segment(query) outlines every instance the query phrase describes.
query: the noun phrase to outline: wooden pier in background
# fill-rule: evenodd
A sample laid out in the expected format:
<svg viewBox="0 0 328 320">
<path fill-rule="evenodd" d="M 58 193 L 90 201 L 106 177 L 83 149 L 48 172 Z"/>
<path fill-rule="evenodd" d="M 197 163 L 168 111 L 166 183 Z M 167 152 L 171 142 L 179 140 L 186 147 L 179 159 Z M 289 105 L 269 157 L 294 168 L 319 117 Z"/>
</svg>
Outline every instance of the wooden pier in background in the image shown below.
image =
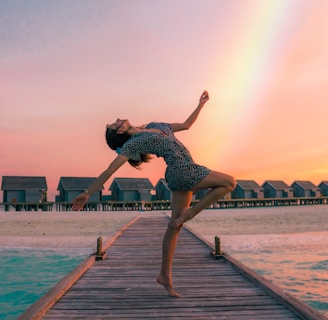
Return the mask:
<svg viewBox="0 0 328 320">
<path fill-rule="evenodd" d="M 161 263 L 161 248 L 162 240 L 168 221 L 167 216 L 162 217 L 143 216 L 135 219 L 121 230 L 111 239 L 104 243 L 102 250 L 106 251 L 106 256 L 89 257 L 24 313 L 18 319 L 135 319 L 177 319 L 188 318 L 196 319 L 263 320 L 270 319 L 274 320 L 297 319 L 328 320 L 325 316 L 311 308 L 255 273 L 228 255 L 219 255 L 219 248 L 211 248 L 207 243 L 185 228 L 181 230 L 173 265 L 173 279 L 176 291 L 182 294 L 181 298 L 168 297 L 166 290 L 156 282 Z"/>
<path fill-rule="evenodd" d="M 307 197 L 303 198 L 275 198 L 253 199 L 223 199 L 219 200 L 209 207 L 208 209 L 222 209 L 245 208 L 288 206 L 320 205 L 324 205 L 328 204 L 328 197 Z M 164 210 L 171 210 L 171 200 L 154 200 L 152 201 L 109 201 L 93 203 L 87 203 L 84 209 L 86 211 L 141 211 Z M 55 203 L 55 209 L 58 211 L 70 211 L 72 206 L 71 202 L 61 202 L 59 203 Z M 191 205 L 195 204 L 198 200 L 192 201 Z"/>
<path fill-rule="evenodd" d="M 253 199 L 223 199 L 219 200 L 209 207 L 208 209 L 223 209 L 259 207 L 295 206 L 316 205 L 324 205 L 328 204 L 328 197 L 306 197 L 302 198 L 275 198 Z M 84 206 L 84 211 L 141 211 L 164 210 L 171 210 L 171 200 L 154 200 L 152 201 L 115 201 L 93 202 L 89 202 Z M 18 203 L 6 203 L 0 203 L 0 209 L 3 205 L 5 211 L 9 211 L 13 209 L 16 211 L 36 211 L 40 210 L 45 211 L 71 211 L 72 209 L 72 203 L 68 202 Z M 190 204 L 194 205 L 197 201 L 197 199 Z"/>
</svg>

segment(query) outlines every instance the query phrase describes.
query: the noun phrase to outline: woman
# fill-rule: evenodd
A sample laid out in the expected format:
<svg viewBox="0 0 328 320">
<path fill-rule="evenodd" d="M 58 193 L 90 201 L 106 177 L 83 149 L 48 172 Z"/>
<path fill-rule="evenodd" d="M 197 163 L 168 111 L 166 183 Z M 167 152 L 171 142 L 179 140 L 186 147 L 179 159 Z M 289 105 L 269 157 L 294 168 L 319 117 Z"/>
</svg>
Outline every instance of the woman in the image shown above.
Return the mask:
<svg viewBox="0 0 328 320">
<path fill-rule="evenodd" d="M 73 200 L 73 210 L 81 210 L 87 202 L 90 194 L 97 190 L 127 161 L 132 165 L 136 167 L 149 160 L 151 153 L 164 158 L 167 165 L 165 177 L 172 192 L 172 216 L 163 240 L 162 253 L 162 267 L 157 282 L 166 288 L 170 296 L 179 297 L 179 293 L 174 292 L 172 280 L 172 262 L 178 236 L 183 223 L 195 217 L 199 212 L 208 207 L 226 194 L 234 189 L 235 185 L 234 178 L 226 174 L 214 171 L 195 163 L 186 147 L 174 137 L 174 132 L 185 130 L 189 129 L 196 120 L 203 107 L 209 99 L 209 94 L 205 90 L 200 97 L 198 106 L 183 123 L 151 123 L 143 127 L 136 127 L 131 125 L 128 120 L 117 119 L 115 123 L 106 126 L 106 139 L 109 147 L 117 152 L 117 156 L 108 167 L 95 181 L 91 186 Z M 191 208 L 190 205 L 193 193 L 201 189 L 210 189 L 210 191 Z"/>
</svg>

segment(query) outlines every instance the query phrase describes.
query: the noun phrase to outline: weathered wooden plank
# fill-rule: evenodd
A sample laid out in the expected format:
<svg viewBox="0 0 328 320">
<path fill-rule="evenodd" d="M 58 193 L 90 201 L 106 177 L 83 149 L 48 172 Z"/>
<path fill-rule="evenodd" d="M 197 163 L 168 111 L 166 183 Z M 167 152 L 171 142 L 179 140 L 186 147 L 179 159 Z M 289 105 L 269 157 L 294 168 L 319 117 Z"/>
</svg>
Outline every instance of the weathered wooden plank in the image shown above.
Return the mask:
<svg viewBox="0 0 328 320">
<path fill-rule="evenodd" d="M 247 320 L 285 320 L 296 319 L 292 316 L 279 313 L 267 314 L 269 313 L 262 313 L 262 314 L 257 311 L 252 313 L 236 312 L 230 312 L 229 311 L 225 312 L 217 313 L 218 312 L 210 313 L 210 312 L 206 315 L 206 319 L 223 320 L 238 320 L 242 319 Z M 193 313 L 187 312 L 178 316 L 173 313 L 169 313 L 165 315 L 153 314 L 149 314 L 146 318 L 157 319 L 169 319 L 173 320 L 178 319 L 204 319 L 203 314 L 196 311 L 192 312 Z M 112 315 L 100 313 L 96 313 L 92 315 L 96 319 L 144 319 L 144 315 L 132 314 L 118 314 Z M 60 313 L 56 313 L 49 315 L 47 315 L 47 319 L 51 319 L 55 320 L 62 319 L 89 319 L 91 318 L 83 313 L 71 313 L 67 315 L 64 315 Z"/>
<path fill-rule="evenodd" d="M 293 315 L 289 314 L 284 310 L 255 310 L 257 309 L 249 310 L 206 310 L 206 314 L 204 314 L 204 310 L 198 310 L 195 308 L 191 310 L 186 310 L 182 313 L 175 309 L 169 309 L 161 310 L 155 309 L 151 310 L 147 310 L 147 313 L 136 310 L 129 309 L 121 310 L 117 310 L 95 311 L 90 312 L 89 310 L 78 312 L 71 311 L 68 313 L 57 312 L 52 314 L 49 313 L 49 317 L 56 315 L 58 319 L 67 319 L 68 317 L 77 318 L 83 317 L 91 319 L 98 319 L 102 315 L 106 314 L 107 319 L 146 319 L 144 318 L 153 319 L 184 319 L 188 318 L 199 319 L 228 319 L 261 320 L 268 319 L 275 320 L 296 319 Z M 71 316 L 75 313 L 75 317 Z"/>
</svg>

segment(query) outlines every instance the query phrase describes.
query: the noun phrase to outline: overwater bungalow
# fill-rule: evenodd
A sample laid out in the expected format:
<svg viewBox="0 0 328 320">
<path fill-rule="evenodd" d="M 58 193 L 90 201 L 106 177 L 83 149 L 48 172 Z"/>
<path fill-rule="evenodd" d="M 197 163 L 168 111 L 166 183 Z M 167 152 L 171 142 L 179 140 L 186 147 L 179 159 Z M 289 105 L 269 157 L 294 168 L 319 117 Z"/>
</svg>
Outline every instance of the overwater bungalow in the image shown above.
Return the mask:
<svg viewBox="0 0 328 320">
<path fill-rule="evenodd" d="M 262 185 L 262 187 L 264 191 L 264 197 L 267 198 L 292 198 L 293 196 L 293 189 L 289 186 L 283 181 L 279 180 L 266 180 Z"/>
<path fill-rule="evenodd" d="M 111 192 L 111 200 L 114 201 L 130 202 L 137 201 L 144 201 L 151 202 L 152 198 L 151 192 L 154 188 L 152 184 L 148 178 L 115 178 L 109 188 Z"/>
<path fill-rule="evenodd" d="M 42 176 L 3 176 L 1 189 L 3 192 L 3 202 L 5 205 L 5 210 L 8 211 L 12 206 L 16 211 L 27 210 L 25 211 L 38 210 L 39 208 L 42 203 L 41 210 L 47 210 L 49 209 L 46 204 L 47 202 L 47 192 L 48 188 L 47 185 L 46 178 Z"/>
<path fill-rule="evenodd" d="M 321 193 L 320 188 L 316 186 L 310 181 L 294 181 L 291 186 L 293 190 L 293 193 L 294 197 L 320 197 Z"/>
<path fill-rule="evenodd" d="M 155 186 L 155 197 L 154 195 L 155 200 L 167 200 L 171 201 L 172 197 L 172 195 L 171 191 L 168 186 L 168 184 L 164 178 L 161 178 L 157 183 Z"/>
<path fill-rule="evenodd" d="M 56 198 L 56 202 L 71 202 L 75 197 L 81 193 L 93 183 L 96 178 L 94 177 L 61 177 L 58 184 L 57 190 L 59 191 L 59 195 Z M 89 202 L 101 202 L 102 198 L 102 191 L 104 188 L 102 187 L 94 193 L 90 195 Z"/>
<path fill-rule="evenodd" d="M 264 197 L 264 191 L 262 187 L 256 182 L 253 180 L 236 180 L 236 187 L 231 193 L 231 198 L 234 199 L 263 199 Z"/>
<path fill-rule="evenodd" d="M 318 187 L 320 188 L 321 195 L 324 196 L 328 196 L 328 181 L 322 181 L 319 185 Z"/>
</svg>

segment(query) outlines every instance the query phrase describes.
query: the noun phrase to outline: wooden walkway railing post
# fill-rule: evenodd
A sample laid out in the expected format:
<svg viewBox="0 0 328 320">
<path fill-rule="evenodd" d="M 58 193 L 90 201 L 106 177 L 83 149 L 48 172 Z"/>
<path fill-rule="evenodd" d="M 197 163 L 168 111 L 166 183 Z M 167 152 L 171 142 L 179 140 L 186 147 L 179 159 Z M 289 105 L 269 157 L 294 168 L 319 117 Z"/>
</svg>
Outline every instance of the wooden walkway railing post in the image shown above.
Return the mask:
<svg viewBox="0 0 328 320">
<path fill-rule="evenodd" d="M 100 260 L 104 260 L 105 259 L 107 255 L 106 251 L 103 251 L 102 237 L 98 237 L 97 240 L 97 249 L 95 255 L 95 259 L 96 261 Z"/>
<path fill-rule="evenodd" d="M 220 240 L 220 239 L 217 235 L 215 238 L 215 254 L 218 255 L 222 255 Z"/>
</svg>

